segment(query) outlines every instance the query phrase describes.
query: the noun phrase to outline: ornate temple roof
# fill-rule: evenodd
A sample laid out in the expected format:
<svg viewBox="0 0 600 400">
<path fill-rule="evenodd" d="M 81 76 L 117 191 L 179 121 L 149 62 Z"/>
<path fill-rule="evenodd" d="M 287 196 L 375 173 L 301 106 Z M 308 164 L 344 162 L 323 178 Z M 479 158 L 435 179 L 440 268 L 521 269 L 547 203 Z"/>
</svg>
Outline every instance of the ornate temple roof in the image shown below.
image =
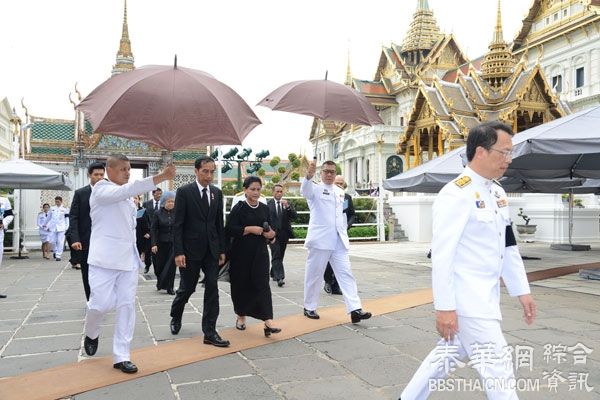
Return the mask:
<svg viewBox="0 0 600 400">
<path fill-rule="evenodd" d="M 489 52 L 485 55 L 481 65 L 482 78 L 486 80 L 490 85 L 497 88 L 501 86 L 505 79 L 511 76 L 514 70 L 515 62 L 512 53 L 509 48 L 503 37 L 501 10 L 501 0 L 498 0 L 497 19 L 493 39 L 489 46 Z"/>
<path fill-rule="evenodd" d="M 427 0 L 418 0 L 417 7 L 408 31 L 402 45 L 402 52 L 406 52 L 422 50 L 430 50 L 442 35 L 438 26 L 432 10 L 429 7 Z"/>
<path fill-rule="evenodd" d="M 122 36 L 121 36 L 119 49 L 116 56 L 116 64 L 113 66 L 112 73 L 113 76 L 117 74 L 130 71 L 135 69 L 134 62 L 134 57 L 131 48 L 131 44 L 128 31 L 127 14 L 127 0 L 124 0 L 124 14 L 122 30 Z"/>
</svg>

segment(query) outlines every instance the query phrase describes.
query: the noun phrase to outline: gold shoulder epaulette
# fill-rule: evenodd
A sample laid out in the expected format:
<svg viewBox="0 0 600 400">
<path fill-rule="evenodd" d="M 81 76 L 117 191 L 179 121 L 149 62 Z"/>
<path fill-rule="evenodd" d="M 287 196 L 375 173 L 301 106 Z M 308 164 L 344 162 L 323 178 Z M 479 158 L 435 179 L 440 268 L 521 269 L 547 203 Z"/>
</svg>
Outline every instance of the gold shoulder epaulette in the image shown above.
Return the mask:
<svg viewBox="0 0 600 400">
<path fill-rule="evenodd" d="M 492 179 L 492 182 L 501 187 L 502 187 L 502 185 L 498 180 L 494 179 Z"/>
<path fill-rule="evenodd" d="M 472 179 L 468 176 L 465 175 L 460 178 L 456 179 L 454 182 L 458 187 L 463 188 L 468 185 L 472 182 Z"/>
</svg>

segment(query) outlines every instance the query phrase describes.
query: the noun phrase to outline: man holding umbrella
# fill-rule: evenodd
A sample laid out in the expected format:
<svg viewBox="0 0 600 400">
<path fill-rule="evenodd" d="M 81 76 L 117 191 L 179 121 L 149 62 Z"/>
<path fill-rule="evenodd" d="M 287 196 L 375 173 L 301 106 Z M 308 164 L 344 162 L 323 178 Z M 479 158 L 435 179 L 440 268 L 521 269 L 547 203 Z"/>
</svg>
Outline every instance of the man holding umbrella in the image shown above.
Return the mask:
<svg viewBox="0 0 600 400">
<path fill-rule="evenodd" d="M 138 369 L 130 360 L 130 346 L 135 326 L 135 300 L 139 269 L 143 266 L 136 247 L 136 208 L 131 198 L 139 194 L 147 192 L 160 183 L 174 178 L 176 171 L 175 166 L 170 164 L 159 174 L 128 184 L 131 169 L 129 159 L 121 153 L 109 156 L 106 164 L 107 180 L 101 180 L 93 186 L 90 201 L 90 213 L 92 224 L 88 262 L 89 266 L 89 282 L 91 289 L 91 295 L 86 307 L 84 350 L 88 356 L 96 354 L 102 322 L 106 313 L 116 308 L 115 324 L 113 342 L 113 357 L 114 367 L 126 373 L 135 373 Z"/>
<path fill-rule="evenodd" d="M 313 159 L 309 164 L 307 174 L 301 185 L 301 193 L 307 200 L 310 211 L 310 217 L 305 246 L 308 250 L 308 255 L 306 264 L 304 290 L 304 315 L 312 320 L 321 318 L 316 311 L 323 274 L 327 263 L 330 263 L 337 278 L 343 295 L 347 310 L 351 317 L 352 323 L 357 323 L 364 319 L 370 319 L 371 313 L 362 310 L 360 298 L 358 296 L 356 282 L 352 274 L 348 252 L 349 248 L 349 241 L 347 231 L 347 219 L 343 212 L 344 197 L 344 190 L 333 184 L 336 174 L 336 164 L 332 161 L 327 161 L 323 163 L 321 171 L 322 184 L 316 184 L 312 179 L 316 171 L 316 163 Z"/>
</svg>

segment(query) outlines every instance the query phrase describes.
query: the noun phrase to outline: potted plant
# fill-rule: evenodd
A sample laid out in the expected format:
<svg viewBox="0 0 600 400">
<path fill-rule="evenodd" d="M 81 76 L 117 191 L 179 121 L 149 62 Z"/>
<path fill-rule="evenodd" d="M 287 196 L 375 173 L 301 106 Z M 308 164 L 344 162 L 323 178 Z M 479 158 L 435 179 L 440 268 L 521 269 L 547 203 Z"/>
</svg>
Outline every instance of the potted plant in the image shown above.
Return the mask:
<svg viewBox="0 0 600 400">
<path fill-rule="evenodd" d="M 580 208 L 584 208 L 583 201 L 582 199 L 575 198 L 573 201 L 574 208 L 575 207 Z"/>
<path fill-rule="evenodd" d="M 525 234 L 531 234 L 529 235 L 535 234 L 537 227 L 537 225 L 529 225 L 531 218 L 524 214 L 523 212 L 523 208 L 519 208 L 519 212 L 517 215 L 521 217 L 525 222 L 524 226 L 523 224 L 517 225 L 517 229 L 518 233 L 522 235 Z"/>
</svg>

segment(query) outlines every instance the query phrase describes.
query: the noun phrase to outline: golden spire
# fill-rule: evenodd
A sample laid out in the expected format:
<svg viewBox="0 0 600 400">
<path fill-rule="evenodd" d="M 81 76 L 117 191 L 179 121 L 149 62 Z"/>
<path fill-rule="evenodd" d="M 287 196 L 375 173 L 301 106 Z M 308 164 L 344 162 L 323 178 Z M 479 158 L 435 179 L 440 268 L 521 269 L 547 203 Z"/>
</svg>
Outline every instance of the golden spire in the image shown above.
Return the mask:
<svg viewBox="0 0 600 400">
<path fill-rule="evenodd" d="M 348 86 L 352 86 L 352 76 L 350 62 L 350 49 L 348 49 L 347 64 L 346 78 L 344 84 Z"/>
<path fill-rule="evenodd" d="M 489 47 L 489 51 L 485 56 L 481 66 L 482 76 L 492 87 L 499 88 L 506 79 L 511 76 L 514 70 L 515 62 L 511 52 L 503 38 L 501 8 L 501 0 L 498 1 L 497 19 L 493 39 Z"/>
<path fill-rule="evenodd" d="M 117 53 L 116 60 L 116 64 L 113 66 L 112 73 L 113 76 L 120 73 L 130 71 L 135 69 L 134 63 L 134 59 L 131 48 L 131 44 L 128 31 L 127 14 L 127 0 L 124 0 L 124 15 L 123 20 L 122 35 L 120 41 L 119 49 Z"/>
<path fill-rule="evenodd" d="M 414 64 L 418 63 L 421 58 L 426 55 L 424 53 L 429 51 L 442 35 L 432 11 L 429 7 L 428 0 L 417 0 L 417 8 L 415 12 L 408 32 L 402 45 L 401 53 L 415 52 L 414 57 L 410 59 Z M 421 53 L 417 58 L 416 54 L 420 52 Z"/>
</svg>

